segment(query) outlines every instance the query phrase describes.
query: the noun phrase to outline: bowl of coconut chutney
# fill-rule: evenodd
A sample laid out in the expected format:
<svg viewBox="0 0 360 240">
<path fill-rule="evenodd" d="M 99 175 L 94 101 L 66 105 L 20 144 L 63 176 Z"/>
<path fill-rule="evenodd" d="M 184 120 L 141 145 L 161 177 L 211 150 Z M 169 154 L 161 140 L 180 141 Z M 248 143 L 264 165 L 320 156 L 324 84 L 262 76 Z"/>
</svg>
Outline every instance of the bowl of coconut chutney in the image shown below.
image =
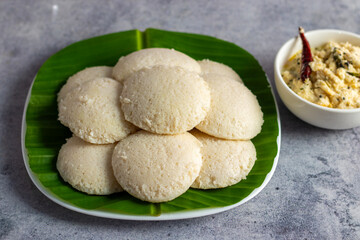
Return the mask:
<svg viewBox="0 0 360 240">
<path fill-rule="evenodd" d="M 280 97 L 288 109 L 299 118 L 308 123 L 315 126 L 328 129 L 347 129 L 360 126 L 360 35 L 345 31 L 329 29 L 322 29 L 306 32 L 305 36 L 311 48 L 312 57 L 312 61 L 307 63 L 311 69 L 311 74 L 304 80 L 301 71 L 306 56 L 302 53 L 303 45 L 300 37 L 295 37 L 289 40 L 281 47 L 276 56 L 274 64 L 274 74 L 276 87 Z"/>
</svg>

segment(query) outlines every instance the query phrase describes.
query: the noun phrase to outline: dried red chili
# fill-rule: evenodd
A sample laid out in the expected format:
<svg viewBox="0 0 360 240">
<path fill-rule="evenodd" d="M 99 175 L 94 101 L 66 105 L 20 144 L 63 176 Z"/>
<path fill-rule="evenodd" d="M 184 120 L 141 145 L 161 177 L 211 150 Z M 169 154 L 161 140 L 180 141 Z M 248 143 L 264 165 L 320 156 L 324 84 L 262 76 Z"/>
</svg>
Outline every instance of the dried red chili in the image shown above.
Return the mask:
<svg viewBox="0 0 360 240">
<path fill-rule="evenodd" d="M 309 78 L 312 71 L 310 66 L 309 63 L 313 61 L 312 55 L 309 43 L 306 38 L 304 34 L 304 29 L 301 27 L 299 27 L 299 34 L 302 41 L 303 49 L 302 48 L 301 64 L 300 73 L 301 79 L 304 83 L 305 79 Z"/>
</svg>

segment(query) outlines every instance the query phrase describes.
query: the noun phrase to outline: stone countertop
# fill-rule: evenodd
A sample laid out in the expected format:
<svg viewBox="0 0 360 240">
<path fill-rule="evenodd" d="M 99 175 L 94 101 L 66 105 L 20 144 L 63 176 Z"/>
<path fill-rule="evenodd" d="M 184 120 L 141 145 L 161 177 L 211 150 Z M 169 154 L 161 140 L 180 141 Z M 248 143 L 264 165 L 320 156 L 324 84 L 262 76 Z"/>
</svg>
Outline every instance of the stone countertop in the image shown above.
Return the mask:
<svg viewBox="0 0 360 240">
<path fill-rule="evenodd" d="M 298 25 L 303 26 L 307 30 L 326 28 L 340 29 L 360 33 L 360 2 L 348 0 L 314 1 L 267 1 L 238 1 L 232 0 L 164 1 L 115 1 L 79 0 L 75 1 L 39 0 L 1 0 L 0 5 L 0 200 L 0 239 L 212 239 L 360 239 L 360 183 L 360 128 L 340 131 L 325 130 L 308 125 L 290 113 L 277 97 L 281 117 L 282 138 L 279 162 L 273 178 L 261 193 L 244 205 L 222 213 L 194 219 L 157 222 L 138 222 L 106 219 L 79 214 L 59 206 L 40 193 L 28 177 L 23 162 L 20 143 L 21 121 L 24 103 L 30 85 L 37 71 L 47 58 L 67 45 L 80 40 L 103 34 L 137 28 L 143 30 L 149 27 L 210 35 L 233 42 L 249 51 L 258 59 L 273 84 L 273 62 L 277 51 L 285 41 L 296 35 Z"/>
</svg>

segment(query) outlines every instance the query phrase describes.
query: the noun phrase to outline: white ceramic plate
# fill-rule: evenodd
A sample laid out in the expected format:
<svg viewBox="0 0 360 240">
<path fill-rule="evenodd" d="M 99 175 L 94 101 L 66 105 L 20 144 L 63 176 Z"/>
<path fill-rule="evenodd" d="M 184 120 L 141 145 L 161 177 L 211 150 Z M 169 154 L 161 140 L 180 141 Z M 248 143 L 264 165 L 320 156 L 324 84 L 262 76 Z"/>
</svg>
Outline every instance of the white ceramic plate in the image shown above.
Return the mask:
<svg viewBox="0 0 360 240">
<path fill-rule="evenodd" d="M 280 126 L 280 119 L 274 95 L 269 85 L 269 81 L 255 59 L 247 52 L 233 44 L 207 36 L 176 33 L 153 29 L 148 29 L 143 34 L 136 30 L 102 36 L 79 42 L 69 46 L 53 56 L 43 65 L 33 83 L 27 98 L 24 111 L 22 127 L 22 148 L 25 165 L 29 175 L 33 182 L 42 193 L 55 202 L 69 209 L 86 214 L 100 217 L 131 220 L 170 220 L 192 218 L 218 213 L 238 206 L 246 202 L 255 196 L 264 188 L 271 178 L 275 170 L 278 160 L 281 139 Z M 263 107 L 266 129 L 262 131 L 254 142 L 259 156 L 257 161 L 247 180 L 242 181 L 238 184 L 225 189 L 212 192 L 207 191 L 193 190 L 168 203 L 161 204 L 162 213 L 158 216 L 144 215 L 134 215 L 134 213 L 124 212 L 119 213 L 119 208 L 115 209 L 113 204 L 108 204 L 103 208 L 94 208 L 90 210 L 75 204 L 68 196 L 73 194 L 85 201 L 93 199 L 97 197 L 79 193 L 67 184 L 57 180 L 57 183 L 44 181 L 44 175 L 51 172 L 51 178 L 58 178 L 58 173 L 54 169 L 42 175 L 33 169 L 34 161 L 38 164 L 37 159 L 33 160 L 33 155 L 29 156 L 27 151 L 37 150 L 38 146 L 46 149 L 48 142 L 55 138 L 48 135 L 44 140 L 36 135 L 37 131 L 47 134 L 47 129 L 42 126 L 42 120 L 35 124 L 31 122 L 29 137 L 25 137 L 27 129 L 26 120 L 26 113 L 28 109 L 32 109 L 30 116 L 35 117 L 35 121 L 43 118 L 38 116 L 38 109 L 49 103 L 49 96 L 52 102 L 44 111 L 50 111 L 54 114 L 56 98 L 52 95 L 70 75 L 86 66 L 113 64 L 123 52 L 118 52 L 109 51 L 109 45 L 114 44 L 118 46 L 118 41 L 128 41 L 130 35 L 136 37 L 146 33 L 148 42 L 157 42 L 164 43 L 164 38 L 169 37 L 169 43 L 175 36 L 177 45 L 182 41 L 187 43 L 183 46 L 188 46 L 187 42 L 192 41 L 192 50 L 182 49 L 203 58 L 219 58 L 219 50 L 223 46 L 222 58 L 233 68 L 237 68 L 245 83 L 257 96 Z M 207 199 L 207 208 L 191 204 L 190 201 L 203 203 L 197 199 L 198 194 Z M 84 51 L 87 58 L 82 58 L 82 62 L 78 66 L 73 57 L 75 53 L 81 55 Z M 211 199 L 221 197 L 221 202 L 227 203 L 215 208 Z M 105 51 L 109 54 L 104 58 L 91 59 L 88 55 L 92 54 L 97 57 Z M 204 49 L 204 43 L 216 47 L 213 53 Z M 128 206 L 119 200 L 116 202 L 118 207 L 125 210 Z M 44 123 L 60 125 L 56 120 L 56 116 L 52 116 L 50 122 Z M 55 190 L 67 188 L 66 194 L 61 195 Z M 248 70 L 247 65 L 238 65 L 240 61 L 253 64 Z M 182 205 L 181 211 L 173 211 L 171 207 Z M 175 47 L 181 51 L 181 45 L 169 46 L 165 45 L 162 47 Z M 38 140 L 33 148 L 32 144 L 31 137 Z M 230 196 L 231 201 L 223 201 L 226 196 Z M 56 158 L 48 158 L 52 165 Z M 94 50 L 93 46 L 95 41 L 98 47 Z M 128 195 L 120 195 L 119 199 Z M 133 208 L 138 205 L 132 203 Z M 68 63 L 61 67 L 64 62 Z M 69 66 L 74 67 L 69 70 Z M 52 71 L 56 71 L 54 76 Z M 277 133 L 274 129 L 279 129 Z"/>
</svg>

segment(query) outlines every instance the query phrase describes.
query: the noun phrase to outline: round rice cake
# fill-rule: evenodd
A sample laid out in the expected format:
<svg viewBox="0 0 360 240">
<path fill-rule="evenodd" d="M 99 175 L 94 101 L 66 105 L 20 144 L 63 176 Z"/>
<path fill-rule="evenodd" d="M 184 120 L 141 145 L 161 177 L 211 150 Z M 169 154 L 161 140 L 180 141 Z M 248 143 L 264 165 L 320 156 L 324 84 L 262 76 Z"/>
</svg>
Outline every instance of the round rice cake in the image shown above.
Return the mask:
<svg viewBox="0 0 360 240">
<path fill-rule="evenodd" d="M 140 131 L 129 136 L 118 143 L 114 150 L 112 162 L 115 177 L 124 190 L 133 196 L 144 201 L 153 202 L 162 202 L 169 201 L 183 194 L 191 185 L 198 176 L 202 163 L 200 149 L 201 145 L 199 141 L 189 133 L 185 133 L 176 135 L 158 135 L 144 131 Z"/>
<path fill-rule="evenodd" d="M 224 188 L 235 184 L 246 178 L 250 171 L 254 165 L 256 158 L 256 150 L 253 144 L 250 140 L 243 141 L 237 140 L 228 140 L 212 137 L 194 129 L 191 133 L 203 144 L 201 150 L 203 163 L 199 175 L 191 186 L 192 188 L 207 189 Z"/>
<path fill-rule="evenodd" d="M 84 83 L 70 92 L 64 99 L 65 100 L 59 102 L 59 119 L 62 124 L 70 128 L 71 131 L 77 136 L 90 143 L 102 144 L 111 143 L 118 141 L 137 130 L 137 128 L 125 120 L 119 101 L 119 96 L 122 89 L 121 83 L 109 78 L 98 78 Z"/>
<path fill-rule="evenodd" d="M 198 62 L 201 68 L 202 74 L 207 74 L 209 73 L 222 75 L 236 80 L 242 83 L 243 83 L 241 78 L 240 77 L 233 69 L 226 65 L 218 62 L 212 61 L 208 59 L 205 59 Z"/>
<path fill-rule="evenodd" d="M 60 174 L 64 181 L 69 183 L 73 187 L 78 190 L 89 194 L 100 195 L 106 195 L 122 191 L 123 190 L 114 177 L 112 166 L 112 155 L 115 144 L 97 145 L 86 142 L 75 136 L 72 136 L 61 148 L 58 157 L 56 166 Z"/>
<path fill-rule="evenodd" d="M 263 113 L 255 95 L 244 85 L 233 79 L 217 74 L 206 74 L 202 76 L 208 84 L 211 90 L 211 106 L 209 112 L 205 118 L 196 128 L 205 133 L 220 138 L 238 140 L 248 140 L 256 136 L 261 131 L 261 127 L 263 123 Z"/>
<path fill-rule="evenodd" d="M 116 80 L 121 81 L 128 77 L 133 73 L 143 68 L 150 68 L 157 65 L 162 65 L 172 67 L 178 66 L 183 68 L 189 71 L 200 73 L 201 69 L 197 61 L 193 59 L 187 55 L 181 52 L 177 51 L 173 49 L 161 48 L 147 48 L 149 49 L 144 49 L 128 54 L 127 56 L 121 57 L 113 69 L 113 76 Z"/>
<path fill-rule="evenodd" d="M 180 67 L 155 66 L 149 69 L 143 69 L 133 74 L 123 82 L 124 87 L 120 97 L 123 112 L 126 120 L 143 129 L 154 133 L 163 134 L 176 134 L 185 132 L 192 129 L 204 119 L 210 107 L 210 91 L 208 85 L 199 74 L 187 71 Z"/>
<path fill-rule="evenodd" d="M 73 89 L 80 86 L 84 82 L 92 80 L 96 78 L 100 78 L 104 77 L 111 78 L 112 76 L 112 67 L 104 66 L 97 66 L 95 67 L 90 67 L 78 72 L 69 78 L 66 83 L 61 89 L 58 94 L 58 102 L 64 99 L 67 94 Z"/>
</svg>

